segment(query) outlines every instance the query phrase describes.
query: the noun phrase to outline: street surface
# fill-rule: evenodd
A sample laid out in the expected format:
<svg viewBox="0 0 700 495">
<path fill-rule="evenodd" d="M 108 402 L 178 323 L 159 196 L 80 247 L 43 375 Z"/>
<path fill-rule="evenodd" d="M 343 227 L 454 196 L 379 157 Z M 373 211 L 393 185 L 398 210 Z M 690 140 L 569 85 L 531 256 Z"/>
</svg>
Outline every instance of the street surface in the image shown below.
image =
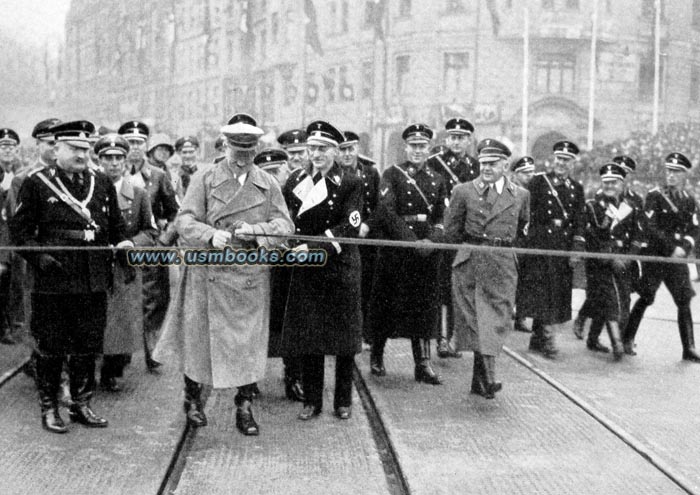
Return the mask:
<svg viewBox="0 0 700 495">
<path fill-rule="evenodd" d="M 231 493 L 336 494 L 591 494 L 700 493 L 700 366 L 681 361 L 681 346 L 675 321 L 675 308 L 668 293 L 662 288 L 640 327 L 636 356 L 615 364 L 609 354 L 592 353 L 568 330 L 558 337 L 562 357 L 551 362 L 527 351 L 528 335 L 513 332 L 507 342 L 508 351 L 497 360 L 497 376 L 505 386 L 493 401 L 469 394 L 472 358 L 468 352 L 462 359 L 433 359 L 435 369 L 445 378 L 443 387 L 414 382 L 409 341 L 392 341 L 387 347 L 385 378 L 370 376 L 368 351 L 357 356 L 358 382 L 350 421 L 338 421 L 332 414 L 332 358 L 327 359 L 325 407 L 320 417 L 305 423 L 295 419 L 301 405 L 284 399 L 280 359 L 271 359 L 254 410 L 262 431 L 259 437 L 242 437 L 235 428 L 234 390 L 210 391 L 206 409 L 210 426 L 196 431 L 186 429 L 182 407 L 182 379 L 174 365 L 166 364 L 161 375 L 148 374 L 139 354 L 127 371 L 124 391 L 116 395 L 100 391 L 92 402 L 95 410 L 110 420 L 109 429 L 90 430 L 73 423 L 65 436 L 42 431 L 37 396 L 32 381 L 18 369 L 29 353 L 24 346 L 0 346 L 0 491 L 3 495 L 38 494 L 227 494 Z M 575 290 L 574 307 L 582 304 L 583 291 Z M 700 322 L 700 303 L 694 299 L 693 314 Z"/>
</svg>

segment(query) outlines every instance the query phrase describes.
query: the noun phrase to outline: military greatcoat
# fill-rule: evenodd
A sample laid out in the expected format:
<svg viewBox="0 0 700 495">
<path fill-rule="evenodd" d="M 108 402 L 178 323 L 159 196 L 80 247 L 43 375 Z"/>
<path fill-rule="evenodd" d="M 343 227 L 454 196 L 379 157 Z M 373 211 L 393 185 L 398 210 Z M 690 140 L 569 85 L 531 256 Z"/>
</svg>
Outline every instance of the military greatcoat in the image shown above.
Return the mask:
<svg viewBox="0 0 700 495">
<path fill-rule="evenodd" d="M 329 253 L 325 266 L 293 266 L 282 336 L 282 356 L 327 355 L 349 356 L 360 352 L 362 324 L 360 282 L 360 261 L 359 252 L 356 245 L 313 242 L 307 244 L 310 249 L 323 248 Z M 343 172 L 341 167 L 336 162 L 326 175 L 315 183 L 305 167 L 295 170 L 285 184 L 284 193 L 296 226 L 296 234 L 303 235 L 338 237 L 357 237 L 361 225 L 362 193 L 362 182 L 355 174 Z"/>
<path fill-rule="evenodd" d="M 156 347 L 154 358 L 161 361 L 174 351 L 181 359 L 183 372 L 194 381 L 212 385 L 217 388 L 231 388 L 257 382 L 263 378 L 267 357 L 270 297 L 270 265 L 200 266 L 185 266 L 182 269 L 175 298 L 167 313 L 163 333 Z M 225 159 L 214 166 L 194 174 L 175 223 L 183 248 L 211 248 L 211 240 L 216 230 L 234 231 L 236 222 L 243 221 L 255 227 L 258 246 L 272 249 L 284 241 L 284 237 L 266 237 L 265 234 L 285 236 L 294 230 L 278 183 L 273 177 L 256 167 L 250 169 L 242 186 L 234 174 L 233 166 Z M 249 248 L 248 244 L 233 240 L 233 246 L 237 248 Z"/>
<path fill-rule="evenodd" d="M 489 356 L 495 356 L 500 353 L 507 331 L 513 327 L 512 317 L 517 281 L 517 262 L 514 254 L 506 252 L 472 251 L 460 248 L 455 258 L 452 276 L 455 311 L 455 333 L 457 337 L 457 347 L 461 350 L 471 350 Z M 479 179 L 455 187 L 445 223 L 446 237 L 451 242 L 466 244 L 511 246 L 526 235 L 529 218 L 529 192 L 505 178 L 502 191 L 491 204 L 487 195 L 488 185 Z"/>
</svg>

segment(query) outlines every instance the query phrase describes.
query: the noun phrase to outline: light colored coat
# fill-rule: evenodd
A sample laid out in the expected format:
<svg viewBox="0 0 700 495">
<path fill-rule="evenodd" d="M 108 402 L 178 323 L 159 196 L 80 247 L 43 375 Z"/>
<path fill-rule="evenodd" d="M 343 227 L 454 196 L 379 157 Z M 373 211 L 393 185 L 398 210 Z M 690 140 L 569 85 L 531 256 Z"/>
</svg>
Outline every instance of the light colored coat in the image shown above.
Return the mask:
<svg viewBox="0 0 700 495">
<path fill-rule="evenodd" d="M 461 350 L 470 350 L 494 357 L 500 353 L 507 332 L 512 326 L 512 315 L 517 282 L 517 271 L 515 255 L 507 252 L 479 251 L 460 248 L 453 263 L 452 279 L 453 299 L 455 310 L 455 331 L 457 338 L 457 347 Z M 445 225 L 446 235 L 451 242 L 463 243 L 470 237 L 493 239 L 499 238 L 511 243 L 526 235 L 529 218 L 529 192 L 506 179 L 502 191 L 492 206 L 488 206 L 485 196 L 487 185 L 480 179 L 454 187 Z"/>
<path fill-rule="evenodd" d="M 108 297 L 107 316 L 103 348 L 104 354 L 130 354 L 141 348 L 143 325 L 142 298 L 142 271 L 125 265 L 124 260 L 115 264 L 113 288 Z M 128 177 L 124 177 L 117 195 L 119 208 L 126 225 L 126 237 L 132 240 L 136 247 L 145 247 L 154 246 L 158 231 L 153 218 L 149 197 L 146 191 L 133 185 Z"/>
<path fill-rule="evenodd" d="M 253 383 L 263 378 L 266 364 L 269 327 L 270 285 L 270 267 L 262 265 L 234 266 L 191 266 L 183 265 L 175 299 L 171 303 L 164 325 L 163 334 L 153 355 L 157 361 L 173 353 L 180 357 L 182 371 L 193 380 L 220 388 L 229 388 Z M 227 161 L 222 161 L 214 166 L 194 174 L 176 221 L 177 228 L 182 246 L 186 248 L 211 248 L 211 240 L 216 230 L 232 230 L 236 222 L 243 221 L 254 226 L 259 246 L 270 249 L 282 243 L 285 238 L 265 236 L 269 234 L 289 235 L 294 228 L 278 184 L 272 176 L 254 167 L 249 171 L 244 185 L 239 186 Z"/>
</svg>

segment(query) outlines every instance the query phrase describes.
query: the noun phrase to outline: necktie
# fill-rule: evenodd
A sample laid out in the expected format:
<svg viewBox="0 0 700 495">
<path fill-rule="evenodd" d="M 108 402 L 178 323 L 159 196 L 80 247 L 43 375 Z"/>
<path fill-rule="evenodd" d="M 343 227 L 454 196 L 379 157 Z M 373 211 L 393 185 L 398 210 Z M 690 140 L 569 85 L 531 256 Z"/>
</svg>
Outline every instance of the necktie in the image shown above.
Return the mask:
<svg viewBox="0 0 700 495">
<path fill-rule="evenodd" d="M 314 184 L 317 184 L 322 178 L 322 174 L 319 172 L 318 172 L 313 176 L 313 180 Z"/>
<path fill-rule="evenodd" d="M 498 198 L 498 192 L 497 192 L 495 184 L 491 184 L 488 189 L 487 202 L 490 206 L 494 205 Z"/>
</svg>

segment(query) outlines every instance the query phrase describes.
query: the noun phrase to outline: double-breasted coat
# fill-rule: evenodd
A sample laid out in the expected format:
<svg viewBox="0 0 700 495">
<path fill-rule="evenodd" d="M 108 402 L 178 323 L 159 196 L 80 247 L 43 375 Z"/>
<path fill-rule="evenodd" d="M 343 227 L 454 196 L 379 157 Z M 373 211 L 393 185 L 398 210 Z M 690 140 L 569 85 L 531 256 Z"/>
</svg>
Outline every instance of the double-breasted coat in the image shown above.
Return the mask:
<svg viewBox="0 0 700 495">
<path fill-rule="evenodd" d="M 583 188 L 580 183 L 570 178 L 558 179 L 553 173 L 547 174 L 540 173 L 535 175 L 528 185 L 530 193 L 530 226 L 525 247 L 540 249 L 564 251 L 583 250 L 585 246 L 585 216 L 584 211 L 585 201 Z M 525 255 L 520 258 L 520 283 L 526 288 L 518 311 L 521 316 L 530 316 L 545 324 L 559 324 L 570 320 L 572 311 L 571 307 L 573 272 L 569 264 L 569 258 L 559 256 Z"/>
<path fill-rule="evenodd" d="M 362 324 L 360 284 L 360 259 L 357 245 L 309 242 L 309 249 L 325 249 L 328 254 L 325 266 L 293 266 L 283 329 L 282 344 L 283 356 L 318 355 L 334 355 L 349 356 L 360 352 Z M 284 193 L 296 226 L 296 234 L 301 235 L 336 237 L 357 237 L 361 225 L 362 193 L 362 181 L 353 173 L 344 173 L 338 164 L 334 164 L 327 174 L 315 183 L 306 168 L 295 169 L 285 185 Z"/>
<path fill-rule="evenodd" d="M 163 333 L 154 351 L 154 359 L 161 360 L 173 352 L 181 357 L 182 370 L 192 380 L 219 388 L 228 388 L 250 384 L 263 379 L 267 356 L 270 296 L 270 266 L 263 265 L 205 266 L 189 266 L 185 264 L 182 269 L 175 298 L 167 313 Z M 293 231 L 293 226 L 279 186 L 274 178 L 256 167 L 250 168 L 242 185 L 234 173 L 234 165 L 225 160 L 214 166 L 194 173 L 175 225 L 183 248 L 211 248 L 211 239 L 217 230 L 233 231 L 237 222 L 242 221 L 254 226 L 258 247 L 272 249 L 284 241 L 284 237 L 266 237 L 267 234 L 285 236 Z M 232 245 L 237 248 L 249 247 L 247 243 L 234 240 Z"/>
<path fill-rule="evenodd" d="M 458 251 L 453 264 L 452 280 L 455 311 L 455 332 L 457 339 L 457 347 L 461 350 L 470 350 L 494 357 L 500 353 L 507 331 L 513 327 L 512 317 L 517 281 L 517 262 L 514 254 L 506 252 L 474 251 L 464 248 Z M 513 245 L 526 235 L 529 221 L 529 192 L 504 178 L 503 189 L 492 204 L 487 197 L 488 185 L 479 179 L 455 187 L 445 223 L 445 235 L 449 241 L 462 244 L 492 244 Z"/>
<path fill-rule="evenodd" d="M 31 330 L 40 351 L 52 355 L 102 353 L 106 313 L 106 298 L 112 282 L 112 251 L 56 251 L 49 253 L 24 252 L 23 256 L 30 265 L 32 307 Z M 10 222 L 11 238 L 16 245 L 43 246 L 102 246 L 115 245 L 126 238 L 124 221 L 119 211 L 115 187 L 104 174 L 88 169 L 73 176 L 73 180 L 58 167 L 44 167 L 29 174 L 23 183 L 19 192 L 16 211 Z M 83 213 L 79 214 L 68 204 L 73 201 L 80 203 Z"/>
<path fill-rule="evenodd" d="M 436 338 L 438 331 L 439 313 L 438 270 L 441 253 L 391 247 L 380 247 L 378 253 L 368 313 L 368 327 L 374 337 Z M 391 240 L 415 241 L 422 240 L 440 241 L 443 235 L 442 226 L 446 196 L 444 180 L 426 164 L 420 169 L 408 162 L 387 168 L 383 173 L 380 185 L 380 195 L 377 208 L 369 220 L 370 229 Z"/>
<path fill-rule="evenodd" d="M 104 340 L 104 355 L 131 354 L 141 347 L 143 324 L 142 301 L 142 275 L 141 270 L 127 265 L 125 256 L 119 255 L 114 267 L 114 283 L 107 302 L 107 321 Z M 120 211 L 125 223 L 125 234 L 137 248 L 154 246 L 158 231 L 152 215 L 150 203 L 146 191 L 141 188 L 133 186 L 129 178 L 125 176 L 118 186 L 117 199 Z"/>
</svg>

